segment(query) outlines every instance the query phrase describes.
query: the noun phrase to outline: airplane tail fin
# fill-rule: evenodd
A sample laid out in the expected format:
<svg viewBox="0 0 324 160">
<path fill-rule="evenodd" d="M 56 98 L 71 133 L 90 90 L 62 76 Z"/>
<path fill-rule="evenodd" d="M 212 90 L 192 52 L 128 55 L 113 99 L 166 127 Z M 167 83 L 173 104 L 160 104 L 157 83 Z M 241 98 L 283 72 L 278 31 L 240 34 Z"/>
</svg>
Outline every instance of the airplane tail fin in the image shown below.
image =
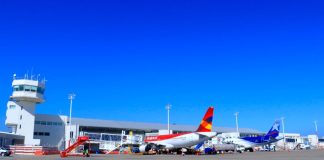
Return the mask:
<svg viewBox="0 0 324 160">
<path fill-rule="evenodd" d="M 212 123 L 213 117 L 214 107 L 212 106 L 210 107 L 209 107 L 202 120 L 200 124 L 200 125 L 196 131 L 197 132 L 211 132 L 212 130 Z"/>
<path fill-rule="evenodd" d="M 278 120 L 276 121 L 275 122 L 269 131 L 266 136 L 270 137 L 275 138 L 279 135 L 280 127 L 280 121 Z"/>
</svg>

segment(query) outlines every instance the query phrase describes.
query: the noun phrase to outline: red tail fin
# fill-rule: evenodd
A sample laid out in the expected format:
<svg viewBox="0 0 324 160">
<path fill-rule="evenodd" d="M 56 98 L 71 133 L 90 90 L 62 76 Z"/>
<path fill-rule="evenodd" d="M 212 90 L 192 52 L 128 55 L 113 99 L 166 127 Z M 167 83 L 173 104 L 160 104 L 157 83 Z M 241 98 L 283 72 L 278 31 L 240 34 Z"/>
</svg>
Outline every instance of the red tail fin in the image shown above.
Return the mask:
<svg viewBox="0 0 324 160">
<path fill-rule="evenodd" d="M 204 117 L 203 116 L 203 120 L 201 122 L 199 128 L 195 131 L 198 132 L 211 132 L 212 128 L 212 123 L 213 117 L 214 107 L 212 106 L 210 107 L 209 107 Z"/>
</svg>

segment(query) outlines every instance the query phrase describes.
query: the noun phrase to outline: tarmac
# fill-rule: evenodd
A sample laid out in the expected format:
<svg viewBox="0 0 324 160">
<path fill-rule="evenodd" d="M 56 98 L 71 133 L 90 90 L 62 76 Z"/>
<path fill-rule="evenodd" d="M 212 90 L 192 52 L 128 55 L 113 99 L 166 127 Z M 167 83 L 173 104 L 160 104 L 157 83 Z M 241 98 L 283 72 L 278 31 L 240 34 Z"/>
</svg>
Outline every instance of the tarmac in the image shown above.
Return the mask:
<svg viewBox="0 0 324 160">
<path fill-rule="evenodd" d="M 77 159 L 102 160 L 324 160 L 324 150 L 308 150 L 306 151 L 293 151 L 287 152 L 289 151 L 267 152 L 248 152 L 240 154 L 241 153 L 232 153 L 213 155 L 183 155 L 185 156 L 179 155 L 112 155 L 92 154 L 91 157 L 68 157 L 63 159 L 72 160 Z M 17 160 L 55 160 L 62 159 L 59 155 L 36 156 L 20 155 L 14 155 L 10 157 L 0 157 L 0 159 Z"/>
</svg>

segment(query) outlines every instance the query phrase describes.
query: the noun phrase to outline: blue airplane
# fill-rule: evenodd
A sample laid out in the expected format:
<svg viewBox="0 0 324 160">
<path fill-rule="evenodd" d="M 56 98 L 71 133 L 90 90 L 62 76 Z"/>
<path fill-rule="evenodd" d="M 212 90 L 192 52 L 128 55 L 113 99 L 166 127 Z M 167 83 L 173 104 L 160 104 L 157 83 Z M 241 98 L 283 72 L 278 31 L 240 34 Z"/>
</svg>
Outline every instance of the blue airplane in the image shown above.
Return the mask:
<svg viewBox="0 0 324 160">
<path fill-rule="evenodd" d="M 278 119 L 273 125 L 267 134 L 263 136 L 250 137 L 234 138 L 232 138 L 225 141 L 228 142 L 243 146 L 248 150 L 252 151 L 252 148 L 258 146 L 271 145 L 269 144 L 274 143 L 282 139 L 284 139 L 279 137 L 280 126 L 280 122 Z"/>
</svg>

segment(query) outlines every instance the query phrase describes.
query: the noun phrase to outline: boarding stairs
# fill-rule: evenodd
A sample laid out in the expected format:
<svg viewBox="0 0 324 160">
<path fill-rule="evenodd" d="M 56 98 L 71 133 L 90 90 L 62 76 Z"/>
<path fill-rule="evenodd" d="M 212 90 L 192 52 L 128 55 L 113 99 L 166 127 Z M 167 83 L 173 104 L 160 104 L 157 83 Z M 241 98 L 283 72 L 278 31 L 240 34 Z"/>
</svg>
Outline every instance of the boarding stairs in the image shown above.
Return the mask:
<svg viewBox="0 0 324 160">
<path fill-rule="evenodd" d="M 81 136 L 79 137 L 78 137 L 77 141 L 66 149 L 60 153 L 60 155 L 62 158 L 70 156 L 84 156 L 81 154 L 69 154 L 71 151 L 75 149 L 79 146 L 83 144 L 88 141 L 89 141 L 89 137 L 87 136 Z"/>
</svg>

